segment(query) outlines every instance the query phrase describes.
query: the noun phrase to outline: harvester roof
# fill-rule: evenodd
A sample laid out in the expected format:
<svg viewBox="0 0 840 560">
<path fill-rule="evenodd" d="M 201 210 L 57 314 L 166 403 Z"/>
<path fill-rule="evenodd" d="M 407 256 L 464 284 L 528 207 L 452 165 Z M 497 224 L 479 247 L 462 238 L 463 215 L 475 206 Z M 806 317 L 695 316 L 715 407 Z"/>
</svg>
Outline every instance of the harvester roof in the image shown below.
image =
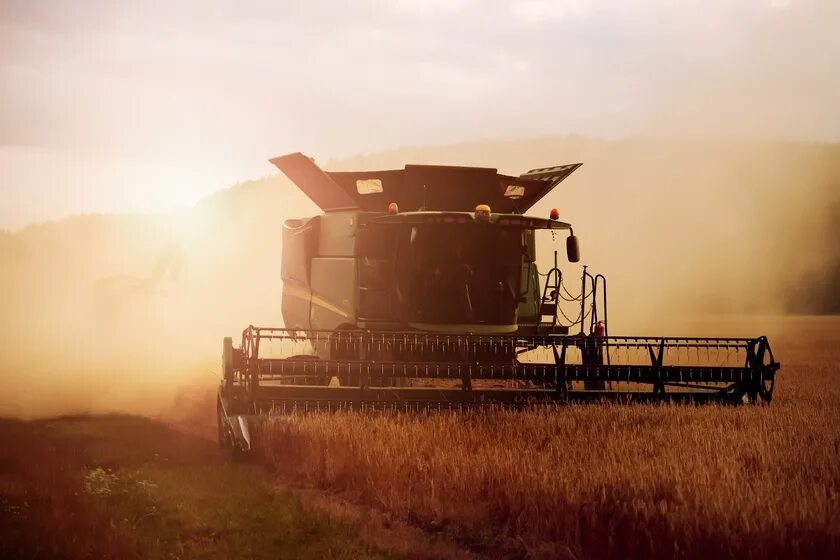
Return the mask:
<svg viewBox="0 0 840 560">
<path fill-rule="evenodd" d="M 494 168 L 420 165 L 406 165 L 404 169 L 346 172 L 327 172 L 317 166 L 312 159 L 300 153 L 293 153 L 270 160 L 324 211 L 355 209 L 366 211 L 383 211 L 394 201 L 402 211 L 430 210 L 471 211 L 479 204 L 486 204 L 498 213 L 524 213 L 579 167 L 581 163 L 535 169 L 516 177 L 500 174 Z"/>
</svg>

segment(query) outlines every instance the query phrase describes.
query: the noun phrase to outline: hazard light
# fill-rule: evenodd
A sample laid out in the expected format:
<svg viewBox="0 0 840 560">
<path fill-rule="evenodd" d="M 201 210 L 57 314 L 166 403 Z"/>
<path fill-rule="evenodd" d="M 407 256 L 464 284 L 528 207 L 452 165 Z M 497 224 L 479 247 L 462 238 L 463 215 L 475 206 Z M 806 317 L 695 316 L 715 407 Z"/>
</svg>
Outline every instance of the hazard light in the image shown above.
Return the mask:
<svg viewBox="0 0 840 560">
<path fill-rule="evenodd" d="M 475 207 L 475 214 L 476 218 L 480 220 L 485 221 L 489 220 L 491 212 L 490 206 L 485 204 L 480 204 Z"/>
</svg>

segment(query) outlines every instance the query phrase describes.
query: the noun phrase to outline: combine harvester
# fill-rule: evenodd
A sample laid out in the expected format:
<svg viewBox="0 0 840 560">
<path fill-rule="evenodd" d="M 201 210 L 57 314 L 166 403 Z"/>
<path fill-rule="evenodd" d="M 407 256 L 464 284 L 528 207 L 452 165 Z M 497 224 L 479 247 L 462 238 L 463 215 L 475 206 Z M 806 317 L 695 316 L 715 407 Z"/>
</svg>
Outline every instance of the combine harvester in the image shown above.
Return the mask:
<svg viewBox="0 0 840 560">
<path fill-rule="evenodd" d="M 223 445 L 240 450 L 249 449 L 248 415 L 352 409 L 438 410 L 494 406 L 519 406 L 575 400 L 616 398 L 628 401 L 675 401 L 770 402 L 778 367 L 766 338 L 689 338 L 614 336 L 608 334 L 606 278 L 584 271 L 571 290 L 556 263 L 543 275 L 537 268 L 536 230 L 565 234 L 568 261 L 579 262 L 578 242 L 570 224 L 560 221 L 557 209 L 547 218 L 525 216 L 526 212 L 579 167 L 581 163 L 532 170 L 516 178 L 487 168 L 408 165 L 400 170 L 325 173 L 309 157 L 296 153 L 270 160 L 325 212 L 312 218 L 286 220 L 282 231 L 283 328 L 247 327 L 237 348 L 229 337 L 223 343 L 223 378 L 218 397 L 219 436 Z M 575 307 L 576 319 L 561 321 L 562 304 Z"/>
</svg>

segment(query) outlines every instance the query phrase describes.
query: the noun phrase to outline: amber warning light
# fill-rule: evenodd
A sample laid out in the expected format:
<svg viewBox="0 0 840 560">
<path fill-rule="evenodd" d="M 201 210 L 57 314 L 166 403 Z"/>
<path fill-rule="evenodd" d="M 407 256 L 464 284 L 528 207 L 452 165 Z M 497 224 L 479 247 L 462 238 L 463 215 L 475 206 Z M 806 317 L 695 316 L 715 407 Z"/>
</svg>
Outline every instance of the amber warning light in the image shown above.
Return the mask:
<svg viewBox="0 0 840 560">
<path fill-rule="evenodd" d="M 490 206 L 485 204 L 478 204 L 475 209 L 475 214 L 476 218 L 480 220 L 485 221 L 489 220 L 491 212 Z"/>
<path fill-rule="evenodd" d="M 557 208 L 552 208 L 550 211 L 550 216 L 549 216 L 551 220 L 558 220 L 559 218 L 559 212 Z"/>
</svg>

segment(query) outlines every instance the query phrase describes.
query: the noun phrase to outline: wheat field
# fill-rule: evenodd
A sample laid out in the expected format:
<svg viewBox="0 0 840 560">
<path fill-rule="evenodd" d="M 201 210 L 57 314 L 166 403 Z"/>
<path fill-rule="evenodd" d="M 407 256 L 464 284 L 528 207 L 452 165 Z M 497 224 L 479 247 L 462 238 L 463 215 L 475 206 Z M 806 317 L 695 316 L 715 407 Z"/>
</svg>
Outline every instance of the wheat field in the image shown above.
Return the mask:
<svg viewBox="0 0 840 560">
<path fill-rule="evenodd" d="M 334 493 L 446 536 L 475 552 L 493 557 L 565 558 L 708 558 L 825 557 L 840 554 L 840 323 L 837 319 L 802 319 L 792 325 L 773 347 L 783 366 L 772 406 L 696 406 L 597 404 L 527 410 L 417 415 L 341 413 L 330 415 L 268 419 L 259 434 L 261 460 L 281 478 Z"/>
</svg>

